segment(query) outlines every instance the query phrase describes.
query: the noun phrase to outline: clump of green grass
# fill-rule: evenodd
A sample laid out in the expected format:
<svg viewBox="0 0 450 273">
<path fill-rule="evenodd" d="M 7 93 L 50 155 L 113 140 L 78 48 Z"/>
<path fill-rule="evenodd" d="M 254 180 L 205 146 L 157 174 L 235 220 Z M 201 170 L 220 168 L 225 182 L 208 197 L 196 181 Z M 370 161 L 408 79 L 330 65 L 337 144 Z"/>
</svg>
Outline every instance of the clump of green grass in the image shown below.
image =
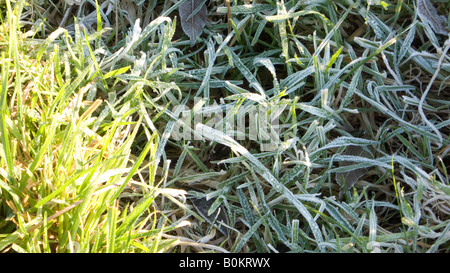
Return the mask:
<svg viewBox="0 0 450 273">
<path fill-rule="evenodd" d="M 0 211 L 1 251 L 36 252 L 159 252 L 178 246 L 179 240 L 163 238 L 162 234 L 186 225 L 185 221 L 172 222 L 152 204 L 157 197 L 174 193 L 159 188 L 161 182 L 156 176 L 156 155 L 160 139 L 158 135 L 143 128 L 144 119 L 148 117 L 142 104 L 136 96 L 124 102 L 110 96 L 107 100 L 96 95 L 98 86 L 105 87 L 118 83 L 117 76 L 124 73 L 129 68 L 112 70 L 105 74 L 96 60 L 90 39 L 75 26 L 75 37 L 71 37 L 66 30 L 57 29 L 45 40 L 25 38 L 18 20 L 24 8 L 22 1 L 13 6 L 7 1 L 7 17 L 2 20 L 2 35 L 5 41 L 2 45 L 1 101 L 2 105 L 1 138 L 2 157 Z M 131 206 L 119 201 L 128 197 L 127 191 L 132 184 L 143 184 L 142 191 L 133 194 L 140 200 Z M 141 175 L 145 170 L 147 175 Z"/>
<path fill-rule="evenodd" d="M 418 15 L 416 1 L 231 1 L 231 32 L 226 17 L 228 11 L 224 2 L 208 1 L 209 22 L 193 48 L 178 24 L 177 4 L 167 1 L 134 1 L 131 6 L 109 6 L 108 1 L 86 1 L 70 9 L 60 2 L 26 5 L 21 0 L 13 4 L 7 0 L 1 19 L 0 46 L 2 50 L 0 198 L 0 250 L 23 252 L 189 252 L 193 251 L 240 252 L 276 252 L 282 249 L 292 252 L 444 252 L 448 251 L 450 202 L 448 168 L 449 124 L 448 120 L 449 37 L 438 33 Z M 264 106 L 278 113 L 280 134 L 273 141 L 277 149 L 261 151 L 262 140 L 250 139 L 250 132 L 226 134 L 217 129 L 224 121 L 240 119 L 240 110 Z M 228 217 L 229 234 L 226 239 L 198 214 L 185 197 L 214 199 L 209 213 L 219 207 Z M 204 113 L 200 125 L 192 124 L 190 133 L 199 139 L 173 139 L 174 132 L 184 121 L 180 105 L 192 109 L 192 114 Z M 216 107 L 230 110 L 218 121 L 207 114 Z M 449 14 L 449 3 L 434 3 L 439 14 Z M 51 12 L 67 18 L 62 25 Z"/>
</svg>

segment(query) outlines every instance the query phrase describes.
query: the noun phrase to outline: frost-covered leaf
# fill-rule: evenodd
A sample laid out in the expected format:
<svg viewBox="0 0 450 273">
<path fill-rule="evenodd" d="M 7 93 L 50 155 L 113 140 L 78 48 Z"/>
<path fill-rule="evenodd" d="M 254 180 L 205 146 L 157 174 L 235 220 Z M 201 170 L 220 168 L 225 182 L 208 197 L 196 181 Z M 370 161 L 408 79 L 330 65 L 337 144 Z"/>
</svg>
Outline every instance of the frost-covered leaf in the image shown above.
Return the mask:
<svg viewBox="0 0 450 273">
<path fill-rule="evenodd" d="M 437 11 L 435 7 L 431 4 L 429 0 L 417 0 L 417 8 L 418 14 L 422 21 L 425 23 L 429 24 L 436 34 L 448 35 L 449 32 L 443 27 L 446 25 L 446 17 L 444 16 L 440 16 Z"/>
<path fill-rule="evenodd" d="M 82 1 L 80 0 L 66 0 L 66 3 L 69 5 L 81 5 Z"/>
<path fill-rule="evenodd" d="M 223 223 L 228 224 L 227 217 L 225 211 L 221 207 L 217 208 L 210 214 L 208 213 L 214 204 L 216 199 L 212 198 L 208 200 L 208 199 L 204 197 L 197 198 L 193 197 L 195 198 L 191 198 L 192 203 L 197 211 L 208 223 L 216 225 L 219 231 L 226 236 L 228 236 L 229 231 L 227 227 L 220 224 Z"/>
<path fill-rule="evenodd" d="M 337 181 L 343 188 L 343 192 L 351 188 L 368 170 L 368 168 L 360 168 L 349 171 L 337 173 L 336 176 Z M 365 150 L 360 146 L 353 145 L 349 145 L 341 155 L 357 156 L 368 157 L 371 155 Z M 355 163 L 348 161 L 344 161 L 339 164 L 341 167 L 345 166 L 349 166 L 355 164 Z"/>
<path fill-rule="evenodd" d="M 305 220 L 309 225 L 316 241 L 322 251 L 324 250 L 321 244 L 323 241 L 322 233 L 318 225 L 307 208 L 303 204 L 286 186 L 281 184 L 265 166 L 244 147 L 229 136 L 217 130 L 197 122 L 195 129 L 198 132 L 204 137 L 208 139 L 230 147 L 238 156 L 244 156 L 254 171 L 258 173 L 270 184 L 273 189 L 281 194 L 290 202 L 294 205 L 297 210 L 301 213 Z"/>
<path fill-rule="evenodd" d="M 201 34 L 203 29 L 206 24 L 207 18 L 207 9 L 205 3 L 204 5 L 205 0 L 187 0 L 179 6 L 179 13 L 181 21 L 181 25 L 183 30 L 190 38 L 191 46 L 195 45 L 196 37 Z"/>
</svg>

